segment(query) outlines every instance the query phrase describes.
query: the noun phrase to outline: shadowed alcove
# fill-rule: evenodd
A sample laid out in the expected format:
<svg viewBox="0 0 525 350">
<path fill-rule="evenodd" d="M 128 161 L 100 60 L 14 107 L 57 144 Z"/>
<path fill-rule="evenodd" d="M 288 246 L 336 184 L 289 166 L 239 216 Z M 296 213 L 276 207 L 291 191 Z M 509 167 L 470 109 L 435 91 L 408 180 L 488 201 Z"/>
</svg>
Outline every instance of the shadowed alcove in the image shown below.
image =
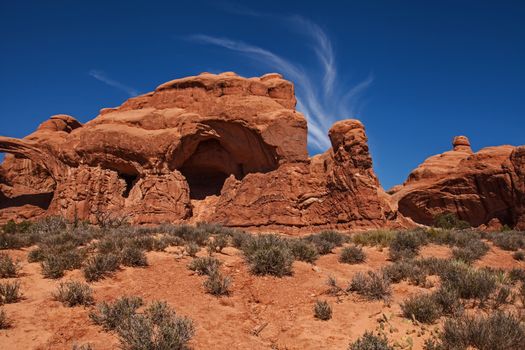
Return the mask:
<svg viewBox="0 0 525 350">
<path fill-rule="evenodd" d="M 274 147 L 265 143 L 261 135 L 256 131 L 236 122 L 214 121 L 208 121 L 201 123 L 207 127 L 198 133 L 187 137 L 182 140 L 179 150 L 179 157 L 175 157 L 174 165 L 185 177 L 190 189 L 190 198 L 200 200 L 212 195 L 219 195 L 226 179 L 232 174 L 236 179 L 241 179 L 249 173 L 266 172 L 276 169 L 278 165 L 278 157 Z"/>
</svg>

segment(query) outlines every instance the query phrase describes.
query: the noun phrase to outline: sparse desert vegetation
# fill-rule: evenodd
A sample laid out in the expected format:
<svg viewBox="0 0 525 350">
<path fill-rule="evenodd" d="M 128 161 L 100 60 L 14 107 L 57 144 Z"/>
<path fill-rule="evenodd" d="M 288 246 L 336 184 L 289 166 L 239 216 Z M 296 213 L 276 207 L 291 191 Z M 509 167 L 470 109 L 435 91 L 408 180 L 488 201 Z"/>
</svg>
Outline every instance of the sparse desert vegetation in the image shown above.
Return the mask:
<svg viewBox="0 0 525 350">
<path fill-rule="evenodd" d="M 59 218 L 49 218 L 36 223 L 10 224 L 2 239 L 5 248 L 0 253 L 0 305 L 0 341 L 22 341 L 28 346 L 58 344 L 58 348 L 108 349 L 112 348 L 137 349 L 232 348 L 231 341 L 243 348 L 282 348 L 300 344 L 302 348 L 381 349 L 465 349 L 471 347 L 482 349 L 522 349 L 524 344 L 525 263 L 519 256 L 525 234 L 520 232 L 484 233 L 472 229 L 442 228 L 361 232 L 356 234 L 327 231 L 296 238 L 277 234 L 252 234 L 211 224 L 134 227 L 122 222 L 101 227 L 84 224 L 72 225 Z M 33 341 L 24 334 L 38 334 L 42 324 L 48 325 L 57 330 L 45 337 L 35 336 Z M 340 331 L 344 324 L 360 324 L 351 328 L 350 336 Z M 277 331 L 283 327 L 296 330 L 295 337 Z M 231 328 L 226 338 L 218 336 Z M 318 331 L 319 320 L 326 326 Z M 65 337 L 58 329 L 68 330 Z"/>
</svg>

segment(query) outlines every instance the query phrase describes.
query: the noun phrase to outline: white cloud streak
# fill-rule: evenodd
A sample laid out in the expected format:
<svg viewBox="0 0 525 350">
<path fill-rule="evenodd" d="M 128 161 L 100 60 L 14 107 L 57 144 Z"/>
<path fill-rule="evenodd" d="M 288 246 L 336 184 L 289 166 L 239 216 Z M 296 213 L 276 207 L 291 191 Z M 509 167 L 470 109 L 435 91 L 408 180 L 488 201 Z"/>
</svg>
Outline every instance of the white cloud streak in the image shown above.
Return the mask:
<svg viewBox="0 0 525 350">
<path fill-rule="evenodd" d="M 293 16 L 285 18 L 277 17 L 285 20 L 309 37 L 312 48 L 320 64 L 320 68 L 305 70 L 301 65 L 296 64 L 277 54 L 266 49 L 240 41 L 200 34 L 192 35 L 189 39 L 199 43 L 215 45 L 233 51 L 238 52 L 279 72 L 295 83 L 297 103 L 297 110 L 305 115 L 308 122 L 309 144 L 312 149 L 323 152 L 331 146 L 327 134 L 332 124 L 338 120 L 348 118 L 355 118 L 355 114 L 359 104 L 359 97 L 373 83 L 373 76 L 371 75 L 351 88 L 345 89 L 338 84 L 337 77 L 338 76 L 334 50 L 330 39 L 320 26 L 300 16 Z M 270 15 L 256 13 L 252 11 L 248 12 L 243 10 L 244 15 L 263 17 L 269 17 Z"/>
<path fill-rule="evenodd" d="M 112 79 L 107 76 L 104 72 L 97 70 L 90 70 L 89 75 L 98 80 L 106 84 L 107 85 L 122 91 L 129 95 L 131 97 L 137 96 L 138 94 L 137 90 L 122 83 Z"/>
</svg>

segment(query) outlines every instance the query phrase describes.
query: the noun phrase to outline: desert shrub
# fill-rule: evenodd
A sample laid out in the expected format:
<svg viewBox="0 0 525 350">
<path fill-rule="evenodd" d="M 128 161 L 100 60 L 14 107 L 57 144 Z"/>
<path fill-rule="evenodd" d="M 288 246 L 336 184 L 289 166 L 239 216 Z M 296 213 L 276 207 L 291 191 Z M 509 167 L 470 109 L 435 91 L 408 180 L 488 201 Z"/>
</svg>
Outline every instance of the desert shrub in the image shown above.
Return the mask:
<svg viewBox="0 0 525 350">
<path fill-rule="evenodd" d="M 461 220 L 453 213 L 440 213 L 442 214 L 437 214 L 434 218 L 433 226 L 444 229 L 465 229 L 470 227 L 469 223 L 463 220 Z"/>
<path fill-rule="evenodd" d="M 208 240 L 207 247 L 207 249 L 210 254 L 215 253 L 221 253 L 224 248 L 228 246 L 229 239 L 227 235 L 223 234 L 219 234 L 215 236 Z"/>
<path fill-rule="evenodd" d="M 7 329 L 11 327 L 12 326 L 12 322 L 11 321 L 7 316 L 7 315 L 4 310 L 0 308 L 0 329 Z"/>
<path fill-rule="evenodd" d="M 69 307 L 73 307 L 78 305 L 82 305 L 87 306 L 93 304 L 94 298 L 93 300 L 92 291 L 88 284 L 76 281 L 66 281 L 68 282 L 63 282 L 58 285 L 57 289 L 53 295 L 56 300 Z"/>
<path fill-rule="evenodd" d="M 148 265 L 147 258 L 144 251 L 136 247 L 126 247 L 121 253 L 120 257 L 121 261 L 124 266 L 139 267 L 143 267 Z"/>
<path fill-rule="evenodd" d="M 0 278 L 10 278 L 17 277 L 20 266 L 19 262 L 14 261 L 10 256 L 4 253 L 0 253 Z"/>
<path fill-rule="evenodd" d="M 394 283 L 398 283 L 404 280 L 408 280 L 410 284 L 424 286 L 426 283 L 426 278 L 429 273 L 429 268 L 422 263 L 421 261 L 417 260 L 398 260 L 389 265 L 385 266 L 382 270 L 383 274 L 387 277 Z"/>
<path fill-rule="evenodd" d="M 346 239 L 342 234 L 336 231 L 322 231 L 322 232 L 315 234 L 310 235 L 305 238 L 305 240 L 315 245 L 317 250 L 319 254 L 324 255 L 329 254 L 335 247 L 342 246 Z"/>
<path fill-rule="evenodd" d="M 28 262 L 32 263 L 36 262 L 40 262 L 44 260 L 45 256 L 45 252 L 43 248 L 39 247 L 36 248 L 28 252 Z"/>
<path fill-rule="evenodd" d="M 15 303 L 19 301 L 22 297 L 20 289 L 20 281 L 14 281 L 12 282 L 6 282 L 0 283 L 0 305 L 4 304 Z"/>
<path fill-rule="evenodd" d="M 494 303 L 493 308 L 496 309 L 505 304 L 508 304 L 513 302 L 513 296 L 511 288 L 505 285 L 503 285 L 498 288 L 497 294 L 496 292 L 494 298 Z"/>
<path fill-rule="evenodd" d="M 347 291 L 355 292 L 367 298 L 372 300 L 383 299 L 391 295 L 391 281 L 382 273 L 377 273 L 372 271 L 368 271 L 368 273 L 359 272 L 355 274 L 351 281 L 350 285 L 348 286 Z"/>
<path fill-rule="evenodd" d="M 118 299 L 112 303 L 103 302 L 97 305 L 97 310 L 90 313 L 89 318 L 96 324 L 102 326 L 104 330 L 109 331 L 114 330 L 126 319 L 136 314 L 138 308 L 143 305 L 143 300 L 139 297 L 126 297 L 126 296 Z"/>
<path fill-rule="evenodd" d="M 264 275 L 268 274 L 280 277 L 292 274 L 292 264 L 294 260 L 294 256 L 288 246 L 286 240 L 276 235 L 259 235 L 248 240 L 243 244 L 242 249 L 246 259 L 250 266 L 252 273 L 260 275 Z"/>
<path fill-rule="evenodd" d="M 229 295 L 230 291 L 229 289 L 231 282 L 231 278 L 227 276 L 225 278 L 217 269 L 211 273 L 203 284 L 205 289 L 207 293 L 217 296 Z"/>
<path fill-rule="evenodd" d="M 13 220 L 11 218 L 6 224 L 2 225 L 2 229 L 4 233 L 12 234 L 19 233 L 26 233 L 31 228 L 32 224 L 30 221 L 24 221 L 17 223 Z"/>
<path fill-rule="evenodd" d="M 192 260 L 188 266 L 189 269 L 194 271 L 201 275 L 210 275 L 218 271 L 219 267 L 221 263 L 217 258 L 207 256 L 205 257 L 199 257 Z"/>
<path fill-rule="evenodd" d="M 318 259 L 319 255 L 315 246 L 315 245 L 302 239 L 291 239 L 288 245 L 293 255 L 296 260 L 308 262 L 313 263 Z"/>
<path fill-rule="evenodd" d="M 234 248 L 241 249 L 244 244 L 249 240 L 253 238 L 253 236 L 252 235 L 242 231 L 235 231 L 234 233 L 233 231 L 231 242 Z"/>
<path fill-rule="evenodd" d="M 328 320 L 332 318 L 332 309 L 328 302 L 323 300 L 324 301 L 317 300 L 314 306 L 314 316 L 317 318 L 321 320 Z"/>
<path fill-rule="evenodd" d="M 165 349 L 176 350 L 181 350 L 185 349 L 188 342 L 194 335 L 195 329 L 191 320 L 187 318 L 176 315 L 175 311 L 170 308 L 166 305 L 159 307 L 160 303 L 156 302 L 149 307 L 144 314 L 136 314 L 124 320 L 117 328 L 117 333 L 123 350 L 135 350 L 156 349 L 161 350 Z M 154 313 L 150 310 L 154 308 Z"/>
<path fill-rule="evenodd" d="M 371 332 L 367 331 L 359 338 L 353 343 L 349 345 L 348 350 L 394 350 L 394 348 L 388 344 L 387 338 L 383 335 L 379 336 L 380 335 L 375 335 Z"/>
<path fill-rule="evenodd" d="M 394 237 L 390 243 L 389 248 L 389 256 L 392 261 L 396 261 L 402 259 L 410 259 L 415 257 L 419 252 L 421 246 L 426 243 L 424 233 L 420 231 L 401 231 Z"/>
<path fill-rule="evenodd" d="M 525 348 L 525 328 L 518 317 L 511 314 L 501 312 L 497 312 L 487 316 L 463 316 L 459 318 L 447 319 L 444 324 L 443 330 L 439 336 L 439 348 L 446 349 L 462 349 L 473 348 L 481 350 L 517 350 Z"/>
<path fill-rule="evenodd" d="M 517 268 L 512 268 L 508 273 L 509 278 L 512 282 L 523 281 L 525 282 L 525 269 L 519 268 L 515 267 Z"/>
<path fill-rule="evenodd" d="M 114 254 L 97 254 L 89 259 L 86 263 L 82 270 L 85 278 L 89 282 L 98 280 L 105 277 L 119 268 L 120 261 L 118 256 Z"/>
<path fill-rule="evenodd" d="M 455 289 L 461 298 L 468 299 L 478 299 L 481 305 L 485 302 L 495 290 L 497 285 L 496 279 L 493 273 L 484 269 L 476 269 L 460 263 L 456 263 L 450 264 L 440 273 L 442 284 L 448 288 Z"/>
<path fill-rule="evenodd" d="M 520 250 L 513 253 L 513 258 L 518 261 L 524 261 L 525 259 L 525 252 Z"/>
<path fill-rule="evenodd" d="M 41 262 L 42 273 L 45 278 L 50 278 L 54 279 L 62 277 L 64 275 L 64 271 L 69 270 L 80 268 L 84 259 L 85 253 L 76 249 L 77 248 L 73 248 L 69 251 L 64 251 L 48 250 L 47 252 L 43 252 L 43 258 Z"/>
<path fill-rule="evenodd" d="M 329 287 L 328 292 L 329 295 L 335 296 L 342 292 L 343 290 L 338 284 L 336 278 L 332 276 L 329 276 L 326 283 L 328 286 Z"/>
<path fill-rule="evenodd" d="M 183 239 L 187 242 L 191 242 L 196 244 L 200 246 L 204 246 L 209 238 L 210 234 L 206 229 L 206 227 L 196 227 L 188 225 L 178 225 L 180 226 L 175 226 L 168 232 L 173 235 L 174 235 Z"/>
<path fill-rule="evenodd" d="M 292 274 L 292 265 L 294 258 L 290 250 L 284 246 L 272 246 L 268 247 L 262 247 L 253 252 L 249 255 L 247 257 L 252 273 L 259 275 L 272 275 L 280 277 Z"/>
<path fill-rule="evenodd" d="M 374 246 L 387 247 L 396 235 L 396 231 L 386 230 L 376 230 L 372 231 L 369 231 L 356 234 L 352 236 L 352 240 L 355 244 L 367 246 Z"/>
<path fill-rule="evenodd" d="M 343 249 L 339 258 L 339 261 L 343 263 L 353 264 L 360 263 L 364 262 L 366 259 L 366 255 L 363 250 L 360 246 L 359 246 L 354 245 L 343 248 Z"/>
<path fill-rule="evenodd" d="M 505 250 L 512 251 L 516 251 L 520 249 L 525 249 L 525 233 L 521 232 L 517 232 L 511 231 L 513 232 L 508 232 L 494 233 L 489 235 L 488 238 L 497 246 Z"/>
<path fill-rule="evenodd" d="M 196 254 L 200 251 L 200 247 L 196 244 L 194 243 L 190 243 L 185 246 L 185 250 L 187 254 L 191 257 L 196 257 Z"/>
<path fill-rule="evenodd" d="M 432 297 L 435 302 L 440 306 L 442 315 L 448 315 L 453 316 L 460 315 L 463 311 L 463 306 L 456 290 L 446 286 L 441 286 L 437 290 L 432 293 Z"/>
<path fill-rule="evenodd" d="M 405 300 L 401 305 L 403 316 L 410 319 L 414 319 L 420 322 L 425 323 L 432 324 L 440 317 L 442 312 L 440 304 L 438 304 L 436 300 L 432 294 L 422 294 L 417 296 L 413 296 Z"/>
<path fill-rule="evenodd" d="M 23 247 L 27 245 L 27 244 L 22 238 L 15 234 L 5 233 L 0 233 L 0 250 L 3 249 L 18 249 Z"/>
<path fill-rule="evenodd" d="M 466 246 L 458 248 L 453 248 L 452 254 L 455 259 L 463 261 L 467 263 L 471 263 L 479 259 L 483 256 L 488 252 L 489 248 L 487 244 L 480 240 L 471 240 Z"/>
</svg>

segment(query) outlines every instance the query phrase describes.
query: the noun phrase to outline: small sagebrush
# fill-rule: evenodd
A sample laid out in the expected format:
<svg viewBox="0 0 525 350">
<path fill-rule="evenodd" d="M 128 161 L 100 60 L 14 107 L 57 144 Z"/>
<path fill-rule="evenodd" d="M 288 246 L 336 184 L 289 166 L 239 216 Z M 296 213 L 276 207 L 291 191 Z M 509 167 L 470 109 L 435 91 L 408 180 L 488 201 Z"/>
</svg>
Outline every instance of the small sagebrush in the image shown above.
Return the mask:
<svg viewBox="0 0 525 350">
<path fill-rule="evenodd" d="M 83 268 L 83 274 L 87 281 L 96 281 L 105 277 L 112 272 L 116 271 L 119 267 L 120 260 L 118 256 L 114 254 L 97 254 L 87 261 L 86 265 Z"/>
<path fill-rule="evenodd" d="M 138 308 L 143 305 L 143 300 L 138 297 L 122 297 L 111 303 L 103 302 L 97 305 L 97 310 L 90 313 L 89 318 L 96 324 L 102 326 L 104 330 L 109 331 L 115 330 L 123 321 L 136 314 Z"/>
<path fill-rule="evenodd" d="M 362 336 L 353 343 L 349 345 L 348 350 L 394 350 L 394 348 L 388 344 L 388 342 L 385 336 L 374 335 L 372 332 L 366 331 L 363 336 Z"/>
<path fill-rule="evenodd" d="M 213 257 L 205 256 L 207 257 L 198 257 L 193 259 L 188 266 L 189 269 L 194 271 L 201 275 L 211 275 L 212 273 L 217 272 L 219 268 L 221 263 L 217 258 Z"/>
<path fill-rule="evenodd" d="M 317 249 L 315 245 L 305 240 L 301 239 L 291 239 L 289 243 L 289 247 L 292 253 L 296 260 L 302 261 L 310 263 L 314 263 L 318 259 L 319 255 Z"/>
<path fill-rule="evenodd" d="M 136 247 L 126 247 L 122 252 L 120 257 L 121 261 L 124 266 L 137 267 L 143 267 L 148 266 L 147 258 L 143 250 Z"/>
<path fill-rule="evenodd" d="M 20 289 L 20 281 L 13 281 L 11 282 L 6 282 L 0 283 L 0 305 L 4 304 L 15 303 L 19 301 L 22 297 Z"/>
<path fill-rule="evenodd" d="M 425 234 L 420 231 L 401 231 L 394 237 L 390 243 L 389 248 L 389 256 L 392 261 L 396 261 L 402 259 L 411 259 L 417 256 L 418 252 L 419 254 L 420 247 L 426 243 L 425 238 Z"/>
<path fill-rule="evenodd" d="M 339 259 L 340 262 L 350 264 L 355 264 L 364 262 L 366 259 L 366 255 L 363 250 L 362 247 L 353 245 L 354 246 L 345 247 L 341 252 Z"/>
<path fill-rule="evenodd" d="M 19 262 L 15 261 L 8 255 L 4 253 L 0 253 L 0 278 L 12 278 L 17 277 L 18 273 L 20 269 L 20 265 Z"/>
<path fill-rule="evenodd" d="M 374 300 L 385 299 L 391 295 L 391 282 L 388 277 L 381 273 L 377 273 L 372 271 L 368 271 L 368 273 L 359 272 L 353 277 L 351 282 L 347 289 L 347 291 L 355 292 L 369 299 Z"/>
<path fill-rule="evenodd" d="M 191 242 L 185 246 L 185 250 L 187 254 L 191 257 L 196 257 L 196 255 L 200 250 L 200 246 L 195 243 Z"/>
<path fill-rule="evenodd" d="M 8 317 L 4 310 L 0 308 L 0 329 L 7 329 L 11 327 L 12 326 L 12 322 L 11 321 Z"/>
<path fill-rule="evenodd" d="M 215 271 L 209 275 L 207 279 L 203 284 L 205 289 L 207 293 L 217 296 L 222 296 L 231 294 L 229 288 L 231 284 L 231 278 L 227 276 L 225 278 L 219 271 Z"/>
<path fill-rule="evenodd" d="M 432 294 L 423 294 L 411 297 L 404 301 L 401 305 L 403 316 L 409 319 L 414 319 L 420 322 L 425 323 L 431 324 L 435 322 L 442 314 L 442 310 L 440 304 L 436 300 Z"/>
<path fill-rule="evenodd" d="M 93 300 L 92 291 L 88 284 L 76 281 L 66 281 L 68 282 L 63 282 L 58 285 L 57 289 L 53 295 L 55 300 L 59 301 L 66 306 L 72 307 L 80 305 L 87 306 L 93 304 L 94 298 Z"/>
<path fill-rule="evenodd" d="M 314 306 L 314 316 L 319 319 L 322 320 L 328 320 L 332 318 L 332 309 L 328 302 L 327 301 L 323 301 L 317 300 Z"/>
<path fill-rule="evenodd" d="M 165 302 L 153 302 L 143 314 L 136 314 L 124 320 L 116 329 L 120 342 L 120 347 L 124 350 L 168 349 L 173 350 L 181 350 L 186 349 L 188 343 L 195 333 L 195 328 L 192 321 L 187 318 L 178 316 Z"/>
</svg>

